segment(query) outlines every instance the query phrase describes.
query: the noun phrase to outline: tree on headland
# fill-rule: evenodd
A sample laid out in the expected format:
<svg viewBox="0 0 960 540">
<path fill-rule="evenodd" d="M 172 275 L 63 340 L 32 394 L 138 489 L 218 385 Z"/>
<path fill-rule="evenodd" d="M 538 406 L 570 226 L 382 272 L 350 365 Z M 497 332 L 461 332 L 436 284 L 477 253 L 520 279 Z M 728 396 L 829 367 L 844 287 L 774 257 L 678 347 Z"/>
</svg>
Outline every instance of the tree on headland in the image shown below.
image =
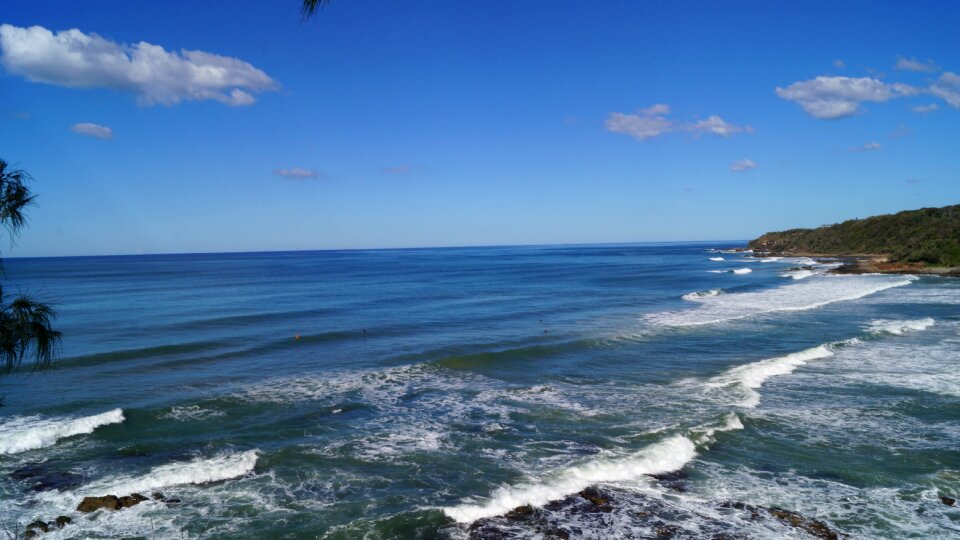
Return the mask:
<svg viewBox="0 0 960 540">
<path fill-rule="evenodd" d="M 61 333 L 51 327 L 56 313 L 51 306 L 34 300 L 26 295 L 7 298 L 0 283 L 0 374 L 9 372 L 22 364 L 23 360 L 32 358 L 35 370 L 48 367 L 59 352 Z M 0 159 L 0 224 L 5 227 L 13 242 L 26 222 L 25 209 L 34 202 L 34 196 L 27 185 L 31 178 L 25 171 L 11 167 L 6 161 Z"/>
</svg>

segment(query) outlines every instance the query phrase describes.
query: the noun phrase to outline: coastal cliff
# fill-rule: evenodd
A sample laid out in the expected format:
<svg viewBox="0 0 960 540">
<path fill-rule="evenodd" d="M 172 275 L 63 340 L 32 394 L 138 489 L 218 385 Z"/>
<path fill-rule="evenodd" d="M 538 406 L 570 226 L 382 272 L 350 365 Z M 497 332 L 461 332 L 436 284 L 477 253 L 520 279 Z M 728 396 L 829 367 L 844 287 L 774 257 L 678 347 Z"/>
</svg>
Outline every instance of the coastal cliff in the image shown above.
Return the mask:
<svg viewBox="0 0 960 540">
<path fill-rule="evenodd" d="M 960 275 L 960 204 L 939 208 L 927 208 L 846 221 L 841 223 L 812 229 L 795 229 L 765 234 L 747 244 L 753 250 L 778 255 L 839 257 L 850 259 L 842 271 L 906 273 L 925 273 L 945 275 Z"/>
</svg>

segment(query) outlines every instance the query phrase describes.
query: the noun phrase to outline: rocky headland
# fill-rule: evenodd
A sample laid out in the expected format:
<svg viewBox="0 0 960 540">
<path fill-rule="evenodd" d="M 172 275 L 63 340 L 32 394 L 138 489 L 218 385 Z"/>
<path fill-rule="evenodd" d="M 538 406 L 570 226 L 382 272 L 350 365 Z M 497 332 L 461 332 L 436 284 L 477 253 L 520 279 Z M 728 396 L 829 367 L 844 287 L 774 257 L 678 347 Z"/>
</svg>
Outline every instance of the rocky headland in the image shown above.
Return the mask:
<svg viewBox="0 0 960 540">
<path fill-rule="evenodd" d="M 960 277 L 960 204 L 939 208 L 927 208 L 852 220 L 811 229 L 796 229 L 767 233 L 749 242 L 748 248 L 765 255 L 839 259 L 843 264 L 835 273 L 872 273 L 923 274 Z"/>
</svg>

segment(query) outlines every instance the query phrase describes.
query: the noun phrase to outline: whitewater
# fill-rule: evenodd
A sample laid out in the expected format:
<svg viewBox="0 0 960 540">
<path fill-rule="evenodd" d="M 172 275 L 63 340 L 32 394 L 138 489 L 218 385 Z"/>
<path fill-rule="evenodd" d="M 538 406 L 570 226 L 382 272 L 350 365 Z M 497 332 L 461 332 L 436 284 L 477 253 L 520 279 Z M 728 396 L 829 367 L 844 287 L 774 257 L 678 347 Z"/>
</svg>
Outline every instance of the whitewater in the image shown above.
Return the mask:
<svg viewBox="0 0 960 540">
<path fill-rule="evenodd" d="M 814 522 L 849 538 L 956 538 L 956 508 L 942 501 L 960 498 L 960 285 L 959 280 L 909 275 L 836 275 L 837 261 L 756 256 L 735 242 L 305 252 L 5 260 L 9 278 L 58 302 L 64 355 L 50 372 L 16 371 L 0 380 L 0 515 L 11 528 L 68 516 L 72 522 L 43 536 L 55 540 L 70 538 L 523 538 L 547 535 L 593 538 L 656 537 L 668 531 L 676 538 L 807 538 L 794 523 Z M 136 494 L 150 499 L 128 509 L 82 513 L 76 509 L 83 497 Z"/>
</svg>

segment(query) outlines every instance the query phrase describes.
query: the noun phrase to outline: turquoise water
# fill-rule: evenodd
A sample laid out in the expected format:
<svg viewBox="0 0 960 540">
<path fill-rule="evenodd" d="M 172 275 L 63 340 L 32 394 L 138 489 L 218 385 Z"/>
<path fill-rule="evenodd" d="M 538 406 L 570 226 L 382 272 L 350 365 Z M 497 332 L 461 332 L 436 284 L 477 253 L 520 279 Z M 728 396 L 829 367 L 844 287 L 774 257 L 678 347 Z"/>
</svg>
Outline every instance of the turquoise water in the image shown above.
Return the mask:
<svg viewBox="0 0 960 540">
<path fill-rule="evenodd" d="M 809 260 L 751 258 L 707 243 L 26 259 L 5 260 L 8 280 L 59 306 L 64 356 L 55 370 L 37 375 L 23 370 L 0 380 L 0 521 L 10 527 L 67 514 L 75 523 L 44 538 L 462 538 L 476 519 L 493 519 L 522 504 L 548 508 L 553 523 L 579 538 L 655 537 L 658 531 L 636 509 L 655 501 L 657 523 L 677 526 L 675 538 L 702 538 L 719 525 L 736 538 L 805 538 L 800 530 L 722 505 L 731 502 L 790 509 L 856 538 L 954 538 L 960 536 L 960 510 L 939 501 L 960 492 L 960 280 L 908 276 L 834 276 Z M 595 485 L 617 496 L 617 509 L 601 518 L 549 510 L 548 503 Z M 149 502 L 121 511 L 80 514 L 72 510 L 84 495 L 127 494 L 137 491 L 182 499 L 180 505 Z M 648 475 L 674 471 L 685 476 L 682 492 Z M 532 525 L 505 522 L 504 535 L 536 537 Z"/>
</svg>

